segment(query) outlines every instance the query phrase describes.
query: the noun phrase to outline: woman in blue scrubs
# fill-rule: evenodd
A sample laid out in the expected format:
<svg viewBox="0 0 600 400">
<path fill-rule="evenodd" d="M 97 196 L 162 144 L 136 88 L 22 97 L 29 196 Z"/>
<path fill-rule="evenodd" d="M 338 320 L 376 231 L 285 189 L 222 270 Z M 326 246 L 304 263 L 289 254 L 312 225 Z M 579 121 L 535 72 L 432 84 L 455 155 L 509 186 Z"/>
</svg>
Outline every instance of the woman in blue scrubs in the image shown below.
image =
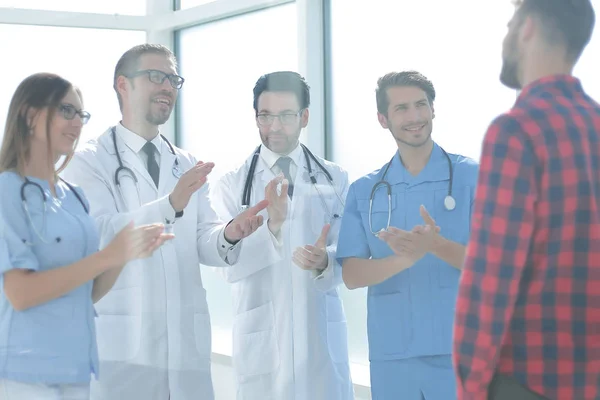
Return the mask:
<svg viewBox="0 0 600 400">
<path fill-rule="evenodd" d="M 343 278 L 348 288 L 368 287 L 368 331 L 372 397 L 376 400 L 451 400 L 456 398 L 455 380 L 451 358 L 453 316 L 459 278 L 470 228 L 470 219 L 478 170 L 476 162 L 463 156 L 447 153 L 431 139 L 435 92 L 432 83 L 415 70 L 385 75 L 379 80 L 376 94 L 379 120 L 382 127 L 389 130 L 397 143 L 398 150 L 381 169 L 359 179 L 350 186 L 337 248 L 337 257 L 343 268 Z"/>
<path fill-rule="evenodd" d="M 10 105 L 0 155 L 0 300 L 0 400 L 88 400 L 91 374 L 98 376 L 98 359 L 95 333 L 93 300 L 101 298 L 112 286 L 124 265 L 134 258 L 146 257 L 171 236 L 163 234 L 163 226 L 159 224 L 134 228 L 130 225 L 124 229 L 101 251 L 94 222 L 88 214 L 89 205 L 82 191 L 59 179 L 54 166 L 61 157 L 66 157 L 62 167 L 66 165 L 78 141 L 82 127 L 90 117 L 83 109 L 80 92 L 64 79 L 53 74 L 35 74 L 26 79 L 18 86 Z"/>
</svg>

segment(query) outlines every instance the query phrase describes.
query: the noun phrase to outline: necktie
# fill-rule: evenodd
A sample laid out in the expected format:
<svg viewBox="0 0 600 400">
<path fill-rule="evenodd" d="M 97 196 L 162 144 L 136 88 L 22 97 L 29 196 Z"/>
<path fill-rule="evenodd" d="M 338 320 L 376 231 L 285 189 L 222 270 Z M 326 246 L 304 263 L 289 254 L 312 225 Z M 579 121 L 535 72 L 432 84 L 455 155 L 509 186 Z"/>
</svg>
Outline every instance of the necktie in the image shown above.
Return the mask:
<svg viewBox="0 0 600 400">
<path fill-rule="evenodd" d="M 152 142 L 148 142 L 143 146 L 142 150 L 146 153 L 147 157 L 147 169 L 157 188 L 159 183 L 159 175 L 160 169 L 156 160 L 156 154 L 157 150 L 155 146 Z"/>
<path fill-rule="evenodd" d="M 290 198 L 292 198 L 294 189 L 293 180 L 290 174 L 290 170 L 291 158 L 287 157 L 280 157 L 275 164 L 279 166 L 283 173 L 285 178 L 287 179 L 289 183 L 288 190 L 288 194 Z"/>
</svg>

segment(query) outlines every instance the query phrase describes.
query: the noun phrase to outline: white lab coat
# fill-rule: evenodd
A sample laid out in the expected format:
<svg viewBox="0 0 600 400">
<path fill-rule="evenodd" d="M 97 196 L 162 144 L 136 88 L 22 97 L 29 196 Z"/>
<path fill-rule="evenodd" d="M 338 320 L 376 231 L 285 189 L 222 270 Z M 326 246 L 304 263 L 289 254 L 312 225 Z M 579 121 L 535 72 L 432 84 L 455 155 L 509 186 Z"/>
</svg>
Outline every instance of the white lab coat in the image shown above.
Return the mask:
<svg viewBox="0 0 600 400">
<path fill-rule="evenodd" d="M 175 239 L 166 243 L 149 258 L 132 262 L 125 267 L 111 291 L 97 303 L 97 336 L 101 363 L 99 381 L 92 381 L 91 400 L 168 400 L 172 400 L 213 399 L 210 366 L 211 344 L 211 329 L 205 291 L 202 284 L 199 263 L 227 267 L 217 249 L 217 240 L 222 228 L 221 222 L 209 202 L 207 185 L 193 195 L 181 218 L 173 226 Z M 118 163 L 109 129 L 98 138 L 84 145 L 76 154 L 63 175 L 65 179 L 82 187 L 91 205 L 91 214 L 95 219 L 101 235 L 101 247 L 107 245 L 114 235 L 132 219 L 138 224 L 165 222 L 161 208 L 169 206 L 168 197 L 178 180 L 172 172 L 176 158 L 165 143 L 161 152 L 159 189 L 157 189 L 141 160 L 117 134 L 117 145 L 124 165 L 134 171 L 139 182 L 140 200 L 133 183 L 126 173 L 121 175 L 124 204 L 118 194 L 114 179 Z M 187 152 L 175 148 L 180 169 L 183 173 L 197 163 Z"/>
<path fill-rule="evenodd" d="M 313 184 L 307 183 L 304 155 L 295 177 L 293 201 L 288 202 L 288 218 L 281 231 L 278 242 L 270 239 L 267 223 L 268 213 L 263 209 L 265 223 L 256 234 L 246 239 L 241 248 L 236 265 L 226 269 L 216 269 L 232 286 L 234 323 L 233 328 L 233 365 L 237 376 L 237 400 L 348 400 L 354 397 L 349 368 L 346 319 L 337 287 L 342 283 L 341 268 L 334 260 L 340 221 L 333 223 L 328 236 L 329 265 L 319 280 L 311 271 L 304 271 L 291 261 L 294 248 L 315 243 L 325 223 L 330 222 Z M 225 219 L 240 212 L 242 195 L 252 156 L 240 168 L 225 175 L 213 186 L 211 197 L 218 213 Z M 263 160 L 259 157 L 252 188 L 251 206 L 264 199 L 264 188 L 275 176 Z M 347 173 L 335 164 L 319 159 L 332 175 L 337 193 L 345 200 L 349 184 Z M 344 209 L 324 175 L 318 173 L 318 184 L 329 209 L 341 215 Z M 312 162 L 313 170 L 319 170 L 317 166 Z"/>
</svg>

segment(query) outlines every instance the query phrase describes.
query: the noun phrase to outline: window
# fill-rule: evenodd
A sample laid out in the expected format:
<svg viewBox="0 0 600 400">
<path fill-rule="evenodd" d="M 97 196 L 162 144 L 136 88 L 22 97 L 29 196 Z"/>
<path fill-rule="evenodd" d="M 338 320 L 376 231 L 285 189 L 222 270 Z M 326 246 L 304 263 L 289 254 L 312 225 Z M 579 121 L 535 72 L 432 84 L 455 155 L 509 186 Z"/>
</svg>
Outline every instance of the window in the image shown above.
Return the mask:
<svg viewBox="0 0 600 400">
<path fill-rule="evenodd" d="M 219 0 L 178 0 L 178 5 L 181 10 L 190 8 L 205 4 L 214 2 Z"/>
<path fill-rule="evenodd" d="M 348 8 L 342 0 L 332 0 L 331 23 L 333 122 L 333 159 L 349 170 L 352 180 L 380 167 L 394 154 L 395 144 L 389 132 L 382 129 L 376 118 L 375 91 L 377 79 L 388 72 L 415 68 L 431 79 L 437 91 L 433 138 L 449 152 L 457 152 L 478 159 L 483 136 L 493 117 L 511 107 L 515 99 L 515 92 L 503 87 L 499 80 L 502 41 L 513 11 L 511 2 L 495 2 L 491 4 L 474 0 L 459 2 L 440 2 L 436 0 L 426 0 L 419 2 L 395 2 L 387 0 L 375 0 L 363 8 Z M 370 25 L 377 26 L 377 30 L 367 29 Z M 402 16 L 423 16 L 422 19 Z M 361 163 L 354 161 L 359 154 Z M 362 25 L 366 29 L 354 29 Z"/>
<path fill-rule="evenodd" d="M 146 15 L 146 0 L 129 0 L 125 1 L 119 0 L 87 1 L 75 0 L 0 0 L 0 7 L 31 9 L 36 9 L 54 11 L 86 12 L 93 13 L 131 15 Z"/>
<path fill-rule="evenodd" d="M 131 47 L 145 41 L 145 32 L 51 27 L 18 25 L 0 25 L 0 38 L 19 38 L 18 41 L 3 40 L 3 54 L 7 57 L 18 57 L 18 62 L 4 62 L 1 68 L 4 78 L 4 89 L 0 98 L 0 123 L 2 127 L 2 135 L 10 100 L 20 82 L 31 74 L 39 72 L 50 72 L 59 74 L 81 89 L 85 108 L 92 116 L 89 122 L 83 129 L 81 143 L 104 132 L 111 125 L 120 121 L 120 113 L 116 96 L 113 89 L 113 75 L 115 66 L 121 54 Z M 66 47 L 72 51 L 64 51 Z"/>
<path fill-rule="evenodd" d="M 192 153 L 200 160 L 215 162 L 215 167 L 209 177 L 209 182 L 214 182 L 227 172 L 242 164 L 260 142 L 254 116 L 252 91 L 257 78 L 266 73 L 279 70 L 298 70 L 296 4 L 290 3 L 180 31 L 178 35 L 178 52 L 181 74 L 186 80 L 179 99 L 178 121 L 179 145 Z M 215 332 L 222 330 L 229 331 L 232 327 L 230 287 L 220 276 L 208 269 L 203 269 L 202 274 L 210 308 L 212 324 Z"/>
<path fill-rule="evenodd" d="M 598 78 L 597 67 L 600 61 L 600 28 L 596 22 L 596 27 L 590 42 L 584 51 L 581 58 L 576 66 L 574 70 L 574 75 L 581 79 L 585 91 L 597 101 L 600 101 L 600 78 Z M 596 18 L 600 20 L 600 0 L 591 0 L 596 14 Z"/>
<path fill-rule="evenodd" d="M 375 90 L 377 79 L 388 72 L 415 68 L 433 81 L 437 93 L 433 134 L 434 139 L 449 152 L 456 152 L 478 159 L 482 140 L 488 125 L 495 116 L 511 107 L 515 99 L 515 92 L 503 87 L 499 81 L 501 46 L 513 9 L 510 2 L 484 2 L 473 0 L 454 2 L 427 0 L 416 2 L 405 1 L 373 0 L 365 7 L 348 7 L 345 0 L 331 0 L 330 18 L 331 52 L 331 84 L 333 133 L 331 139 L 332 159 L 348 170 L 351 181 L 382 166 L 393 156 L 396 146 L 389 132 L 381 128 L 376 117 Z M 347 316 L 349 327 L 349 345 L 352 361 L 368 364 L 366 328 L 366 291 L 349 292 L 344 289 L 343 294 Z"/>
</svg>

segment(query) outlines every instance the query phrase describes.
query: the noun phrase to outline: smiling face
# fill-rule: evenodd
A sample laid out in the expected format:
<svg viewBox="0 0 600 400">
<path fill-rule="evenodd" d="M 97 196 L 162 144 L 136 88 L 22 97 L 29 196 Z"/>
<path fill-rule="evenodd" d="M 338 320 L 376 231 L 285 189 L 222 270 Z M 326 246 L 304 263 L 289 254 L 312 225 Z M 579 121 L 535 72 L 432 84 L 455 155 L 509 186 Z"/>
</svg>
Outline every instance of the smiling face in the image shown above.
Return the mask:
<svg viewBox="0 0 600 400">
<path fill-rule="evenodd" d="M 48 149 L 55 162 L 62 156 L 68 156 L 73 152 L 79 140 L 84 122 L 81 115 L 83 106 L 80 96 L 74 88 L 70 88 L 66 95 L 61 101 L 57 110 L 53 113 L 48 132 L 47 129 L 47 123 L 50 111 L 47 107 L 35 112 L 32 120 L 33 133 L 31 137 L 31 145 L 40 149 Z"/>
<path fill-rule="evenodd" d="M 428 144 L 431 139 L 432 129 L 432 121 L 434 117 L 434 111 L 428 100 L 426 93 L 418 87 L 414 86 L 395 86 L 387 89 L 388 105 L 387 115 L 378 112 L 378 119 L 381 125 L 385 129 L 389 129 L 396 141 L 411 147 L 420 147 Z"/>
<path fill-rule="evenodd" d="M 121 76 L 118 83 L 119 92 L 123 100 L 123 113 L 132 115 L 134 120 L 145 120 L 148 124 L 158 126 L 167 122 L 175 105 L 178 93 L 178 89 L 173 88 L 168 78 L 161 83 L 154 82 L 163 78 L 165 74 L 176 74 L 176 68 L 172 59 L 164 55 L 148 53 L 141 56 L 136 70 L 133 77 L 129 78 Z"/>
</svg>

